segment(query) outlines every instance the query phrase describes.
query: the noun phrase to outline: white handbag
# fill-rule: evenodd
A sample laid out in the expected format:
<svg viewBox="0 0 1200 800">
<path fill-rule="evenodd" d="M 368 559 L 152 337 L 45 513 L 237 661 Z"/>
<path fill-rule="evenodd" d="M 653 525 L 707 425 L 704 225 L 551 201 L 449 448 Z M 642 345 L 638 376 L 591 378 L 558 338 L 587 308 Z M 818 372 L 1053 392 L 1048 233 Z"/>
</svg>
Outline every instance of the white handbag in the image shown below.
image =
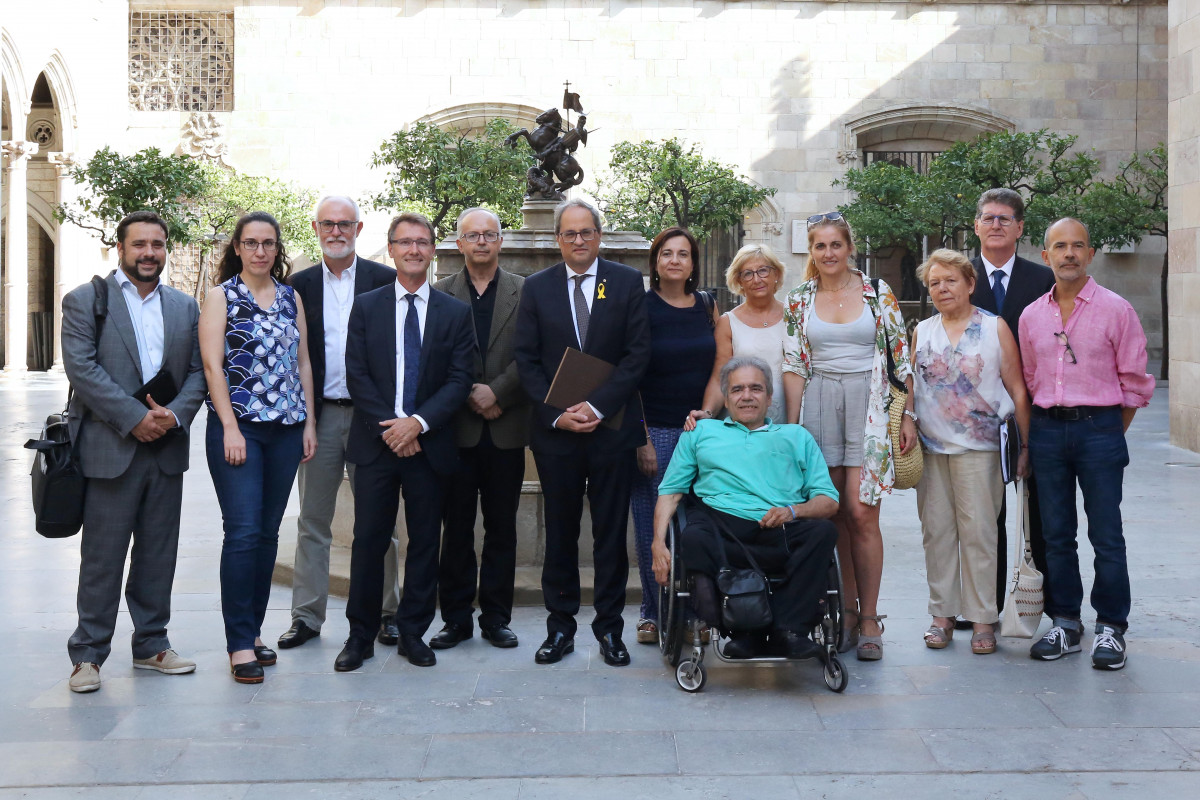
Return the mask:
<svg viewBox="0 0 1200 800">
<path fill-rule="evenodd" d="M 1043 576 L 1034 565 L 1030 549 L 1027 493 L 1024 478 L 1016 481 L 1016 517 L 1019 530 L 1011 538 L 1013 550 L 1010 561 L 1011 571 L 1000 634 L 1006 637 L 1032 639 L 1040 625 L 1044 607 Z"/>
</svg>

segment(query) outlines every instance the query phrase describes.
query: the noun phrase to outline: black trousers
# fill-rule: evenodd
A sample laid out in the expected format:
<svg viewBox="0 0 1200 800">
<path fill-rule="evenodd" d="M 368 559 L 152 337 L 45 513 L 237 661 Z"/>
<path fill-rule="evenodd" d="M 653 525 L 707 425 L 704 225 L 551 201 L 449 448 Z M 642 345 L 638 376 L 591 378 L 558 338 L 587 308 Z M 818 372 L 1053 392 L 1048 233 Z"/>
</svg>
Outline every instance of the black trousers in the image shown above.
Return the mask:
<svg viewBox="0 0 1200 800">
<path fill-rule="evenodd" d="M 1030 549 L 1035 566 L 1044 576 L 1046 572 L 1045 542 L 1043 537 L 1039 498 L 1035 479 L 1027 479 L 1025 483 L 1028 490 L 1029 528 Z M 1006 508 L 1007 496 L 1002 503 L 997 523 L 998 529 L 997 574 L 997 611 L 1003 610 L 1011 578 L 1007 561 L 1009 550 L 1006 528 Z"/>
<path fill-rule="evenodd" d="M 806 634 L 824 616 L 819 603 L 827 590 L 828 572 L 837 540 L 837 530 L 831 520 L 798 520 L 780 528 L 761 529 L 757 521 L 740 518 L 709 507 L 698 501 L 687 501 L 687 523 L 678 546 L 684 564 L 689 571 L 701 573 L 714 579 L 723 566 L 751 567 L 742 548 L 721 535 L 718 525 L 745 544 L 760 568 L 770 575 L 783 574 L 783 581 L 772 592 L 773 628 Z M 715 625 L 720 620 L 705 620 Z"/>
<path fill-rule="evenodd" d="M 408 539 L 402 593 L 397 613 L 397 624 L 401 633 L 423 636 L 435 615 L 438 581 L 438 551 L 441 515 L 447 481 L 433 472 L 424 451 L 403 459 L 387 452 L 369 464 L 357 465 L 354 485 L 355 511 L 354 534 L 351 555 L 350 584 L 346 612 L 352 637 L 365 641 L 371 641 L 379 630 L 381 612 L 379 598 L 382 593 L 384 564 L 399 508 L 399 497 L 403 494 Z"/>
<path fill-rule="evenodd" d="M 580 607 L 580 590 L 578 544 L 584 497 L 588 498 L 592 524 L 595 589 L 593 632 L 598 639 L 609 633 L 620 636 L 623 630 L 622 616 L 629 570 L 626 539 L 635 456 L 634 449 L 600 452 L 583 445 L 570 455 L 534 453 L 544 496 L 546 544 L 542 575 L 544 601 L 548 612 L 547 627 L 549 634 L 561 633 L 572 638 L 578 628 L 574 618 Z"/>
<path fill-rule="evenodd" d="M 471 627 L 477 583 L 481 627 L 490 628 L 510 624 L 513 604 L 516 554 L 516 520 L 524 472 L 524 448 L 502 449 L 494 446 L 485 424 L 480 442 L 472 448 L 459 448 L 459 468 L 451 481 L 444 506 L 439 578 L 439 597 L 443 622 Z M 484 537 L 481 558 L 477 566 L 475 544 L 476 504 L 482 507 Z"/>
</svg>

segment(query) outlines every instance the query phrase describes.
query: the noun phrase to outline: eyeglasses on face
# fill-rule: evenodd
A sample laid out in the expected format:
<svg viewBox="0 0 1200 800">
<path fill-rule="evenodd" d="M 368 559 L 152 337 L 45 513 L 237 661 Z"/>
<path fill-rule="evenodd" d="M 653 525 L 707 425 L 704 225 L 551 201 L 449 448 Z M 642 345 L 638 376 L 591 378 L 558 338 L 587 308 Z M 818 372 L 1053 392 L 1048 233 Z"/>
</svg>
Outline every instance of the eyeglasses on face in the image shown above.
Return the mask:
<svg viewBox="0 0 1200 800">
<path fill-rule="evenodd" d="M 738 276 L 741 282 L 748 282 L 756 278 L 766 278 L 772 273 L 772 267 L 765 265 L 755 269 L 746 269 L 741 271 Z"/>
<path fill-rule="evenodd" d="M 243 249 L 253 252 L 257 250 L 261 247 L 266 253 L 273 253 L 277 251 L 279 244 L 277 240 L 266 240 L 260 241 L 253 239 L 241 239 L 240 243 Z"/>
<path fill-rule="evenodd" d="M 977 219 L 984 227 L 990 227 L 996 224 L 1002 227 L 1008 227 L 1012 225 L 1017 221 L 1015 217 L 1010 215 L 1001 215 L 985 214 L 977 217 Z"/>
<path fill-rule="evenodd" d="M 358 221 L 346 220 L 335 221 L 329 220 L 322 220 L 317 223 L 319 228 L 322 233 L 329 233 L 333 231 L 335 227 L 343 234 L 352 233 L 358 224 Z"/>
<path fill-rule="evenodd" d="M 1064 329 L 1064 331 L 1054 333 L 1056 340 L 1065 347 L 1066 353 L 1069 356 L 1071 364 L 1077 364 L 1077 358 L 1069 342 L 1068 336 Z"/>
<path fill-rule="evenodd" d="M 577 238 L 581 238 L 585 242 L 589 242 L 593 240 L 598 236 L 599 232 L 596 228 L 587 228 L 576 231 L 571 230 L 558 233 L 557 236 L 562 242 L 574 242 Z"/>
<path fill-rule="evenodd" d="M 487 243 L 496 243 L 500 238 L 500 233 L 496 231 L 488 231 L 484 232 L 471 232 L 460 234 L 458 238 L 469 243 L 477 243 L 481 238 Z"/>
<path fill-rule="evenodd" d="M 825 213 L 813 215 L 807 218 L 807 228 L 809 229 L 825 221 L 834 222 L 843 219 L 843 215 L 839 212 L 834 211 Z"/>
<path fill-rule="evenodd" d="M 422 249 L 430 247 L 432 243 L 431 239 L 421 238 L 416 239 L 410 238 L 403 238 L 401 239 L 389 239 L 389 244 L 395 245 L 402 249 L 407 249 L 415 245 L 417 247 Z"/>
</svg>

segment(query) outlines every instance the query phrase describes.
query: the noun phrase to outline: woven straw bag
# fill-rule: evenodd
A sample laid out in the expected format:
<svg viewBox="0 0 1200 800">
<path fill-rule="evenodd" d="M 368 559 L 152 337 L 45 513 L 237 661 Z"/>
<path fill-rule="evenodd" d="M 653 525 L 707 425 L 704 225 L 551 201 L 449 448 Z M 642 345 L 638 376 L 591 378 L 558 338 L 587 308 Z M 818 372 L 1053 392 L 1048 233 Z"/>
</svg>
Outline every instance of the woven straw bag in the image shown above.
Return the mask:
<svg viewBox="0 0 1200 800">
<path fill-rule="evenodd" d="M 1029 542 L 1028 506 L 1024 479 L 1018 479 L 1016 483 L 1017 506 L 1016 517 L 1020 535 L 1012 536 L 1013 546 L 1011 574 L 1008 584 L 1003 618 L 1000 632 L 1001 636 L 1031 639 L 1035 636 L 1041 622 L 1044 608 L 1043 576 L 1033 564 Z"/>
<path fill-rule="evenodd" d="M 902 490 L 915 487 L 921 478 L 923 470 L 923 452 L 919 442 L 906 454 L 901 454 L 900 431 L 907 397 L 907 393 L 897 387 L 895 383 L 889 382 L 889 396 L 886 402 L 888 414 L 888 434 L 890 439 L 895 476 L 893 489 Z"/>
</svg>

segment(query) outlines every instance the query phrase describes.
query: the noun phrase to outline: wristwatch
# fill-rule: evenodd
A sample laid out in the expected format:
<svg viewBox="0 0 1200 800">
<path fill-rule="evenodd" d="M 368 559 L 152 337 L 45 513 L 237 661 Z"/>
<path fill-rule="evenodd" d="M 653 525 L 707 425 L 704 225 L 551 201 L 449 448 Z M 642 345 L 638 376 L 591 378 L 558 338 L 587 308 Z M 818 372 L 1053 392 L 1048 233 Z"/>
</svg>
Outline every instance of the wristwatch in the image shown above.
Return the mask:
<svg viewBox="0 0 1200 800">
<path fill-rule="evenodd" d="M 905 409 L 903 412 L 903 415 L 907 416 L 917 423 L 918 417 L 914 410 Z"/>
</svg>

